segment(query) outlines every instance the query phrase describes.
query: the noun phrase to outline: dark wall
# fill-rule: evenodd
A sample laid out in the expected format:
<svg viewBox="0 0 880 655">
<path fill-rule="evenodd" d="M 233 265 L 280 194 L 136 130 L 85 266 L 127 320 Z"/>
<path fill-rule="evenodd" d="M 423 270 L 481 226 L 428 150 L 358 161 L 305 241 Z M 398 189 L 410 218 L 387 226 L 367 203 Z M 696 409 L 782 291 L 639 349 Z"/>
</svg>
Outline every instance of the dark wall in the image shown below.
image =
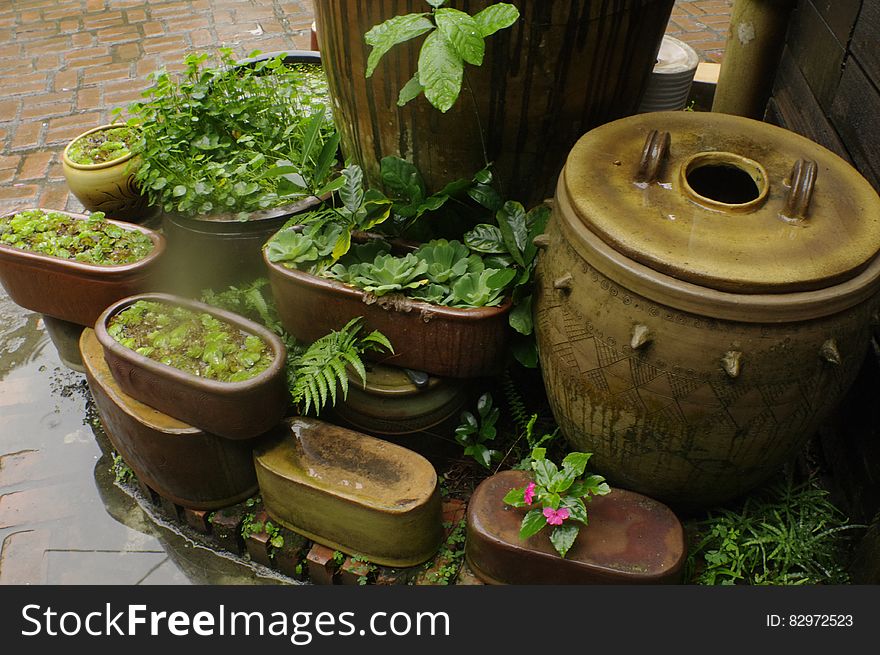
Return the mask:
<svg viewBox="0 0 880 655">
<path fill-rule="evenodd" d="M 847 159 L 880 191 L 880 0 L 800 0 L 794 12 L 765 120 L 803 134 Z"/>
</svg>

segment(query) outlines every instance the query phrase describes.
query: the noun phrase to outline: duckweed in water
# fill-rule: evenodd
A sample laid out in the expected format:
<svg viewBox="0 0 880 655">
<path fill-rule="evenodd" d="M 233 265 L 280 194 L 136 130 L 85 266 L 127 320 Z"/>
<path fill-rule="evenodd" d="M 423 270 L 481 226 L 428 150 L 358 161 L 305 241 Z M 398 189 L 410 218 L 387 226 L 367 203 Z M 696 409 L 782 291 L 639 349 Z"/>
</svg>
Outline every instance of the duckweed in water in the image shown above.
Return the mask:
<svg viewBox="0 0 880 655">
<path fill-rule="evenodd" d="M 109 162 L 129 154 L 139 138 L 139 134 L 136 129 L 129 126 L 121 126 L 93 132 L 77 138 L 71 145 L 67 152 L 68 158 L 73 162 L 80 165 L 95 165 Z"/>
<path fill-rule="evenodd" d="M 88 219 L 76 219 L 64 213 L 33 209 L 0 218 L 0 243 L 23 250 L 98 265 L 117 265 L 133 263 L 144 258 L 152 252 L 154 245 L 149 236 L 136 230 L 127 230 L 105 220 L 103 212 L 92 213 Z"/>
<path fill-rule="evenodd" d="M 260 337 L 248 334 L 210 314 L 197 312 L 181 307 L 158 302 L 140 300 L 111 318 L 107 332 L 122 345 L 154 360 L 200 377 L 226 382 L 244 381 L 252 378 L 267 368 L 273 362 L 273 352 Z"/>
</svg>

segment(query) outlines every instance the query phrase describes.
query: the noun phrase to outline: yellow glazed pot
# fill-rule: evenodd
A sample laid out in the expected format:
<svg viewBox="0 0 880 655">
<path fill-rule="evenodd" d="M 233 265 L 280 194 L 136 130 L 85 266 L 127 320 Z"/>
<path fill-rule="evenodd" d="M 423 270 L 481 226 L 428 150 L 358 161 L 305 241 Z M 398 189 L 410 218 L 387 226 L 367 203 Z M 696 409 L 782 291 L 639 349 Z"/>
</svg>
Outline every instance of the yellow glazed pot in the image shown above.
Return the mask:
<svg viewBox="0 0 880 655">
<path fill-rule="evenodd" d="M 544 248 L 537 271 L 536 330 L 543 376 L 553 410 L 567 440 L 576 449 L 595 453 L 591 464 L 615 484 L 682 506 L 706 506 L 735 497 L 767 479 L 804 444 L 851 384 L 865 356 L 880 289 L 880 199 L 864 178 L 836 155 L 791 132 L 744 118 L 708 113 L 662 112 L 622 119 L 591 131 L 573 149 L 558 184 L 553 217 L 539 244 Z"/>
<path fill-rule="evenodd" d="M 148 199 L 138 189 L 134 176 L 141 161 L 140 156 L 130 153 L 124 156 L 105 163 L 86 165 L 75 163 L 68 156 L 69 150 L 76 140 L 99 131 L 120 127 L 116 124 L 97 127 L 78 136 L 67 145 L 62 155 L 62 167 L 68 186 L 72 192 L 88 211 L 104 212 L 108 218 L 132 222 L 140 222 L 148 217 Z"/>
</svg>

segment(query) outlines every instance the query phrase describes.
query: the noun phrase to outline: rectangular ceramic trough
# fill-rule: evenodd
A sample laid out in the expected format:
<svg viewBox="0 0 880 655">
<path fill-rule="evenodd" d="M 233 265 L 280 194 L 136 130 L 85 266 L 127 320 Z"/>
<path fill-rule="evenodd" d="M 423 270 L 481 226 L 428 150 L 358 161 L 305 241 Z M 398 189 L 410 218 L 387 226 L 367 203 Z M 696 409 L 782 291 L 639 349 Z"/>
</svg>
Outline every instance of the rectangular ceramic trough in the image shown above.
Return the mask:
<svg viewBox="0 0 880 655">
<path fill-rule="evenodd" d="M 80 350 L 90 390 L 95 401 L 102 424 L 113 446 L 135 473 L 138 478 L 162 496 L 184 507 L 199 510 L 212 510 L 235 504 L 253 495 L 257 488 L 252 452 L 254 444 L 253 440 L 228 440 L 193 427 L 136 400 L 120 389 L 104 358 L 104 352 L 92 329 L 85 329 L 80 339 Z"/>
<path fill-rule="evenodd" d="M 0 243 L 0 281 L 10 297 L 16 304 L 29 310 L 90 328 L 105 308 L 124 297 L 152 290 L 166 243 L 162 235 L 145 227 L 129 223 L 107 220 L 120 228 L 149 235 L 155 247 L 143 260 L 128 264 L 106 266 L 87 263 L 26 251 Z M 88 219 L 86 215 L 54 210 L 82 221 Z"/>
<path fill-rule="evenodd" d="M 124 299 L 108 307 L 101 315 L 95 325 L 96 336 L 102 347 L 112 375 L 123 391 L 140 401 L 167 414 L 213 434 L 232 439 L 244 439 L 263 434 L 281 421 L 289 405 L 289 397 L 285 379 L 286 347 L 276 335 L 264 327 L 239 315 L 198 302 L 166 294 L 142 294 Z M 247 333 L 261 338 L 273 351 L 273 361 L 269 367 L 248 380 L 239 382 L 226 382 L 202 378 L 146 357 L 116 341 L 107 331 L 111 318 L 140 300 L 171 304 L 200 313 L 204 312 Z"/>
<path fill-rule="evenodd" d="M 389 338 L 395 353 L 375 356 L 385 364 L 427 372 L 437 376 L 458 378 L 481 377 L 497 373 L 502 366 L 507 341 L 510 300 L 498 307 L 466 308 L 446 307 L 392 295 L 377 299 L 360 290 L 337 281 L 323 278 L 270 262 L 264 248 L 263 255 L 281 319 L 286 329 L 300 341 L 311 342 L 335 329 L 339 329 L 354 317 L 363 316 L 365 331 L 378 330 Z"/>
<path fill-rule="evenodd" d="M 267 512 L 273 520 L 325 546 L 351 554 L 363 556 L 378 564 L 399 567 L 415 566 L 431 558 L 442 541 L 441 505 L 435 469 L 425 458 L 405 448 L 343 428 L 309 418 L 293 418 L 284 423 L 271 440 L 255 450 L 254 456 L 261 495 Z"/>
<path fill-rule="evenodd" d="M 466 560 L 475 574 L 489 584 L 651 584 L 680 582 L 686 554 L 683 527 L 673 512 L 663 504 L 640 494 L 616 488 L 609 495 L 593 497 L 587 504 L 589 526 L 580 525 L 580 533 L 565 558 L 560 557 L 549 540 L 549 526 L 523 542 L 519 537 L 520 527 L 527 508 L 517 509 L 505 504 L 502 499 L 511 489 L 524 487 L 531 479 L 524 471 L 504 471 L 484 480 L 476 489 L 469 502 L 467 516 Z"/>
</svg>

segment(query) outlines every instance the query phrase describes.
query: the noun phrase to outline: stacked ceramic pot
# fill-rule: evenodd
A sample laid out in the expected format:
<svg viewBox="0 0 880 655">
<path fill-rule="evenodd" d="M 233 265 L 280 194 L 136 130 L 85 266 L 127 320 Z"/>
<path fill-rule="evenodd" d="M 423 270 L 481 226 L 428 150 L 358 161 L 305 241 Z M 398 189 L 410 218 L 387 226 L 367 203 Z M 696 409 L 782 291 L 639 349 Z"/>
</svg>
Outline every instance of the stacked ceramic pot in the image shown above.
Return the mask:
<svg viewBox="0 0 880 655">
<path fill-rule="evenodd" d="M 543 377 L 556 419 L 571 446 L 594 453 L 593 465 L 613 483 L 683 506 L 706 506 L 738 496 L 775 474 L 809 437 L 851 384 L 867 350 L 880 287 L 880 200 L 867 181 L 838 156 L 796 134 L 753 120 L 713 113 L 661 112 L 623 119 L 590 131 L 574 148 L 559 180 L 547 247 L 539 259 L 536 326 Z M 573 280 L 568 286 L 554 283 L 564 278 Z"/>
</svg>

